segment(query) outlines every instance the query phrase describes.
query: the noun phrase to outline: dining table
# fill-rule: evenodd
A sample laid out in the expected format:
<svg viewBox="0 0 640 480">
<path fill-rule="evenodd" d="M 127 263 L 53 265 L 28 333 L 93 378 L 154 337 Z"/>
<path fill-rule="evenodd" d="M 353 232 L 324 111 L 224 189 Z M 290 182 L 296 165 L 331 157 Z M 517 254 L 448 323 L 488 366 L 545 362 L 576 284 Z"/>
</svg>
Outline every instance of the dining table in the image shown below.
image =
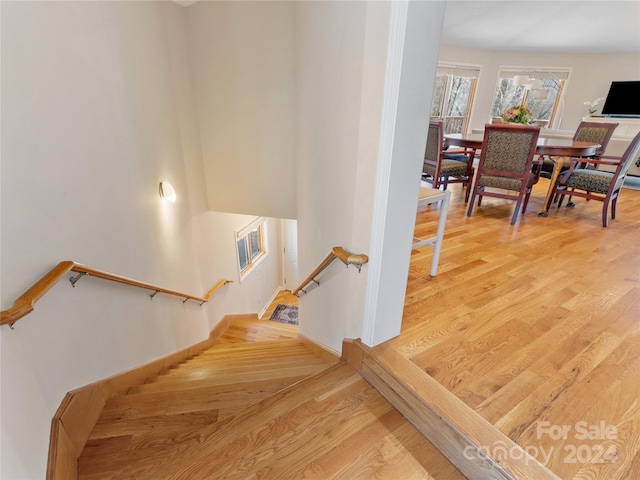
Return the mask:
<svg viewBox="0 0 640 480">
<path fill-rule="evenodd" d="M 597 143 L 539 136 L 535 153 L 539 155 L 540 161 L 547 155 L 553 162 L 553 170 L 551 174 L 550 183 L 545 199 L 542 211 L 537 214 L 543 218 L 548 216 L 548 210 L 547 206 L 553 191 L 553 187 L 556 183 L 561 171 L 564 161 L 566 157 L 589 157 L 595 155 L 597 150 L 601 145 Z M 459 133 L 444 135 L 445 146 L 455 146 L 473 150 L 474 154 L 469 161 L 472 162 L 478 150 L 481 150 L 484 138 L 484 133 L 471 133 L 467 134 Z"/>
</svg>

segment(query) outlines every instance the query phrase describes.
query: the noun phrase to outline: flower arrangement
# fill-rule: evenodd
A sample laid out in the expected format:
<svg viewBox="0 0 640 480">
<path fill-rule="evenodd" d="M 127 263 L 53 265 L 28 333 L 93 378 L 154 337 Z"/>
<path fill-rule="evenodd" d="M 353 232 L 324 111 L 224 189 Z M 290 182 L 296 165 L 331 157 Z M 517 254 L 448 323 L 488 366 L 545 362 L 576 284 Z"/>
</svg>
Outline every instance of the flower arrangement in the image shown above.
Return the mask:
<svg viewBox="0 0 640 480">
<path fill-rule="evenodd" d="M 588 107 L 588 114 L 591 115 L 595 114 L 597 110 L 596 106 L 603 100 L 604 100 L 604 97 L 599 97 L 601 98 L 598 98 L 593 101 L 586 101 L 585 100 L 584 105 Z"/>
<path fill-rule="evenodd" d="M 526 125 L 531 121 L 532 116 L 530 111 L 524 105 L 522 106 L 514 107 L 510 108 L 503 113 L 502 117 L 503 121 L 510 123 L 518 123 Z"/>
</svg>

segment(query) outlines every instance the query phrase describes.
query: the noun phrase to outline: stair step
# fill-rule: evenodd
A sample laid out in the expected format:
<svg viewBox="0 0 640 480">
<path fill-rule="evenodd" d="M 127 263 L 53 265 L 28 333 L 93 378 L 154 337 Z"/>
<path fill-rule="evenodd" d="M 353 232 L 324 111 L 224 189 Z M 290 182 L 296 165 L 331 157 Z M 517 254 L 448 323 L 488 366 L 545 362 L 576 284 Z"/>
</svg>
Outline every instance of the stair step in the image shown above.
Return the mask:
<svg viewBox="0 0 640 480">
<path fill-rule="evenodd" d="M 314 478 L 322 479 L 367 478 L 375 477 L 401 479 L 418 478 L 423 479 L 436 478 L 453 480 L 465 478 L 369 384 L 346 363 L 340 363 L 245 409 L 224 421 L 172 437 L 173 445 L 164 444 L 161 456 L 151 459 L 147 456 L 159 446 L 136 441 L 136 435 L 112 439 L 112 444 L 102 445 L 110 450 L 111 463 L 101 456 L 94 456 L 88 464 L 86 456 L 80 459 L 80 479 L 102 478 L 112 475 L 122 478 L 186 479 L 233 478 Z M 430 462 L 438 465 L 439 477 L 433 477 L 424 469 Z M 122 444 L 130 447 L 122 452 Z"/>
<path fill-rule="evenodd" d="M 252 342 L 266 339 L 277 340 L 275 339 L 297 338 L 298 329 L 296 325 L 291 325 L 273 321 L 265 320 L 238 319 L 234 321 L 230 327 L 223 334 L 218 343 L 223 344 Z"/>
<path fill-rule="evenodd" d="M 299 365 L 287 368 L 282 368 L 278 370 L 271 369 L 267 371 L 251 372 L 241 372 L 243 373 L 232 372 L 228 374 L 219 374 L 214 377 L 197 380 L 185 381 L 178 388 L 175 382 L 161 382 L 147 383 L 132 387 L 128 391 L 128 393 L 157 392 L 164 392 L 179 388 L 183 390 L 236 384 L 262 380 L 271 380 L 286 377 L 290 377 L 307 376 L 313 374 L 327 366 L 325 363 L 320 365 L 300 366 Z"/>
<path fill-rule="evenodd" d="M 95 467 L 102 475 L 117 473 L 125 478 L 128 474 L 134 478 L 169 478 L 169 476 L 163 477 L 168 468 L 177 462 L 190 462 L 198 451 L 204 451 L 203 456 L 209 455 L 207 449 L 225 444 L 229 441 L 237 439 L 240 435 L 252 430 L 286 412 L 308 399 L 323 394 L 327 389 L 323 380 L 328 371 L 324 371 L 296 385 L 305 385 L 301 388 L 287 389 L 245 409 L 238 414 L 220 423 L 203 427 L 192 431 L 193 435 L 183 433 L 183 438 L 161 436 L 165 443 L 161 445 L 153 444 L 141 445 L 139 441 L 132 445 L 127 450 L 119 453 L 115 458 L 111 452 L 105 455 L 111 459 L 111 463 L 105 461 L 102 455 L 94 455 L 90 458 L 83 455 L 80 460 L 79 469 L 80 478 L 94 478 L 89 475 Z M 360 381 L 361 377 L 348 367 L 340 363 L 341 370 L 334 380 L 349 378 Z M 205 476 L 196 476 L 192 478 L 208 478 Z M 141 455 L 141 451 L 146 451 L 146 455 Z"/>
<path fill-rule="evenodd" d="M 254 343 L 221 343 L 108 400 L 78 461 L 78 478 L 82 480 L 113 478 L 160 479 L 271 478 L 373 478 L 458 480 L 464 478 L 401 414 L 348 364 L 304 339 L 292 338 L 264 341 L 265 336 L 256 335 Z M 256 330 L 249 320 L 235 320 L 236 332 Z M 435 464 L 439 476 L 431 476 L 423 466 Z"/>
<path fill-rule="evenodd" d="M 96 434 L 96 429 L 103 429 L 102 425 L 127 419 L 128 420 L 158 415 L 172 415 L 203 410 L 236 410 L 257 401 L 305 378 L 305 374 L 273 380 L 263 380 L 252 382 L 237 382 L 230 384 L 217 385 L 206 387 L 184 389 L 180 384 L 176 388 L 162 392 L 140 392 L 114 397 L 107 402 L 91 437 Z"/>
</svg>

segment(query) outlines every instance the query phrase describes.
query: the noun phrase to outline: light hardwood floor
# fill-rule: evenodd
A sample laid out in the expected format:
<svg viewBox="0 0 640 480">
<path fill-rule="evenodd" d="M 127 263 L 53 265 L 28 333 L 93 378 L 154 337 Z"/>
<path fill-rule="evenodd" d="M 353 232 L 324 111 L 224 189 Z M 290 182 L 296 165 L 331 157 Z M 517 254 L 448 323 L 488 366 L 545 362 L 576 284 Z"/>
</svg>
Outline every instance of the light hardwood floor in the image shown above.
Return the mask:
<svg viewBox="0 0 640 480">
<path fill-rule="evenodd" d="M 463 480 L 464 476 L 397 410 L 349 364 L 306 340 L 297 338 L 297 327 L 267 320 L 277 304 L 296 304 L 298 299 L 283 291 L 260 320 L 257 315 L 236 315 L 220 342 L 197 355 L 108 400 L 78 461 L 78 479 L 130 478 L 155 480 L 166 479 L 292 479 L 343 480 L 381 478 L 400 480 Z"/>
<path fill-rule="evenodd" d="M 438 276 L 429 277 L 432 250 L 425 248 L 412 253 L 401 335 L 383 345 L 411 362 L 554 472 L 560 479 L 640 480 L 640 243 L 640 191 L 626 190 L 621 197 L 617 218 L 605 230 L 600 223 L 600 203 L 579 201 L 575 209 L 552 210 L 548 218 L 538 218 L 546 186 L 544 179 L 535 189 L 526 214 L 515 226 L 509 225 L 513 202 L 486 198 L 468 219 L 461 189 L 454 185 Z M 296 327 L 267 320 L 278 303 L 295 304 L 298 299 L 283 291 L 260 319 L 256 315 L 237 318 L 216 347 L 108 401 L 79 462 L 79 478 L 292 478 L 345 479 L 368 478 L 455 480 L 463 477 L 412 425 L 346 364 L 309 345 L 299 345 Z M 425 237 L 436 230 L 437 204 L 418 210 L 416 236 Z M 492 456 L 510 455 L 497 445 L 483 445 Z M 247 342 L 267 348 L 256 353 Z M 170 384 L 181 381 L 178 393 Z M 209 362 L 218 355 L 224 362 Z"/>
<path fill-rule="evenodd" d="M 625 189 L 620 197 L 616 219 L 606 229 L 601 226 L 602 203 L 578 199 L 575 209 L 552 207 L 547 219 L 538 216 L 548 183 L 543 179 L 535 188 L 525 215 L 512 227 L 509 222 L 514 202 L 488 198 L 467 217 L 461 186 L 454 185 L 437 277 L 429 277 L 431 249 L 413 250 L 401 335 L 388 343 L 563 479 L 640 480 L 640 191 Z M 419 209 L 415 235 L 423 237 L 436 230 L 438 205 Z M 500 453 L 499 446 L 486 445 L 487 449 Z"/>
</svg>

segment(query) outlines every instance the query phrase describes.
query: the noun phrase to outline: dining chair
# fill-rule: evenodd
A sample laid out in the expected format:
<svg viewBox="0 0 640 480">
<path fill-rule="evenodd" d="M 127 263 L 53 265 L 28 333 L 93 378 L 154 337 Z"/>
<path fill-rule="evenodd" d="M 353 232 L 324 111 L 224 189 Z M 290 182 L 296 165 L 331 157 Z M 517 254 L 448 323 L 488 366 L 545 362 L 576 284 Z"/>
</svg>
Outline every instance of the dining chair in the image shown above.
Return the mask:
<svg viewBox="0 0 640 480">
<path fill-rule="evenodd" d="M 532 187 L 539 180 L 539 169 L 532 173 L 532 167 L 540 130 L 537 126 L 506 124 L 489 124 L 485 126 L 483 143 L 477 172 L 471 193 L 471 198 L 467 212 L 467 216 L 471 216 L 474 206 L 475 197 L 478 197 L 478 206 L 480 206 L 483 196 L 495 197 L 504 199 L 515 200 L 516 204 L 512 217 L 511 224 L 515 224 L 520 212 L 526 210 Z M 506 193 L 494 190 L 507 190 Z"/>
<path fill-rule="evenodd" d="M 578 126 L 572 138 L 575 141 L 583 141 L 601 144 L 593 158 L 599 158 L 604 154 L 608 144 L 616 128 L 620 124 L 616 123 L 606 123 L 582 121 Z M 554 161 L 548 158 L 544 158 L 541 167 L 540 177 L 550 178 L 554 167 Z M 570 157 L 563 157 L 563 163 L 561 172 L 568 169 L 570 164 Z"/>
<path fill-rule="evenodd" d="M 438 189 L 441 185 L 445 191 L 449 183 L 461 183 L 466 187 L 465 198 L 465 202 L 468 201 L 469 193 L 469 187 L 473 177 L 474 169 L 472 164 L 474 152 L 473 150 L 464 150 L 460 153 L 456 152 L 461 157 L 455 158 L 447 158 L 447 155 L 452 155 L 452 152 L 448 153 L 443 149 L 444 141 L 442 122 L 433 120 L 429 122 L 427 141 L 424 158 L 422 176 L 424 181 L 432 184 L 434 188 Z"/>
<path fill-rule="evenodd" d="M 624 180 L 630 167 L 640 154 L 640 133 L 638 133 L 628 147 L 622 157 L 616 157 L 602 156 L 598 159 L 592 158 L 571 158 L 570 167 L 555 186 L 546 206 L 548 211 L 552 198 L 559 194 L 558 209 L 562 204 L 565 194 L 603 202 L 602 217 L 603 228 L 608 226 L 608 215 L 609 205 L 611 205 L 611 218 L 615 220 L 617 201 L 619 197 Z M 616 166 L 614 173 L 596 169 L 600 165 Z M 566 205 L 570 208 L 575 205 Z"/>
</svg>

